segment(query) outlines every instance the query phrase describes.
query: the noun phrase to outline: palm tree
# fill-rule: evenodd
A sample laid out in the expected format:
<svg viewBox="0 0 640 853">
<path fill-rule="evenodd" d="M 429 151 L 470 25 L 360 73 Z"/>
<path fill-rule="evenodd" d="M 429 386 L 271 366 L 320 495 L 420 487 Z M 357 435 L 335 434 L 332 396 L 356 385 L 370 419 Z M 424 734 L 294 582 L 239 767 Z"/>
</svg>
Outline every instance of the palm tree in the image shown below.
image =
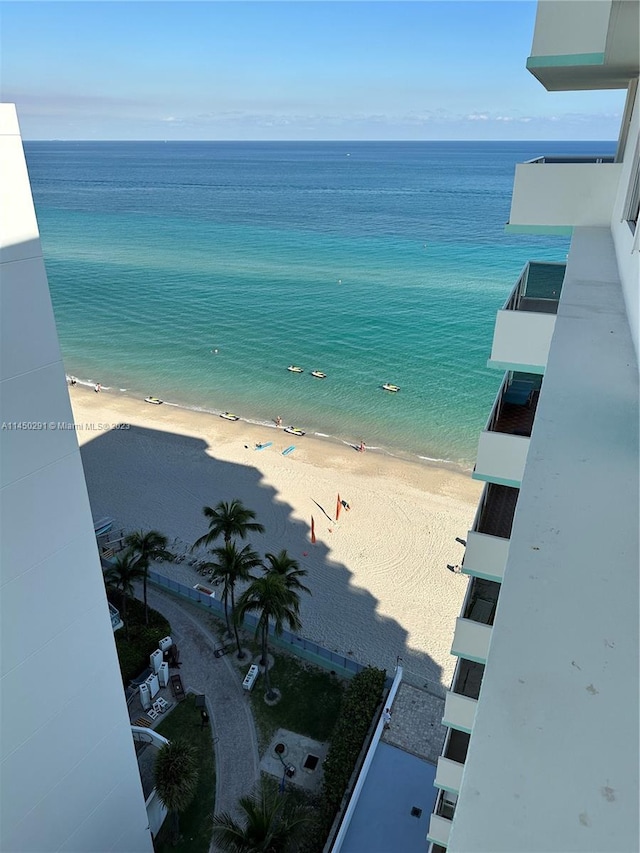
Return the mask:
<svg viewBox="0 0 640 853">
<path fill-rule="evenodd" d="M 260 556 L 247 545 L 239 551 L 234 542 L 228 542 L 223 546 L 211 551 L 216 560 L 204 564 L 202 568 L 210 570 L 210 580 L 218 584 L 222 584 L 222 596 L 228 633 L 232 633 L 228 610 L 228 602 L 231 597 L 232 609 L 235 613 L 235 585 L 237 581 L 246 581 L 254 579 L 250 571 L 261 565 Z M 241 648 L 236 621 L 234 618 L 233 625 L 238 651 L 238 658 L 243 659 L 245 655 Z"/>
<path fill-rule="evenodd" d="M 125 637 L 129 640 L 129 631 L 126 616 L 127 596 L 133 595 L 134 589 L 134 582 L 143 578 L 144 573 L 142 568 L 131 552 L 126 552 L 116 557 L 110 569 L 106 572 L 105 577 L 107 584 L 122 592 L 121 606 L 122 610 L 122 619 L 125 625 Z"/>
<path fill-rule="evenodd" d="M 166 550 L 167 542 L 167 537 L 154 530 L 145 533 L 141 530 L 129 534 L 125 539 L 125 545 L 129 547 L 137 559 L 137 563 L 143 571 L 143 597 L 145 613 L 145 624 L 148 624 L 147 584 L 149 564 L 152 559 L 168 559 L 172 557 L 171 553 Z"/>
<path fill-rule="evenodd" d="M 302 592 L 306 592 L 310 594 L 310 590 L 305 585 L 301 583 L 300 578 L 307 576 L 307 571 L 300 568 L 298 562 L 289 556 L 286 550 L 282 550 L 279 554 L 275 555 L 268 552 L 265 556 L 268 564 L 264 566 L 267 573 L 272 573 L 282 576 L 287 589 Z"/>
<path fill-rule="evenodd" d="M 175 842 L 179 836 L 179 814 L 189 806 L 196 794 L 199 773 L 196 752 L 194 747 L 178 739 L 163 745 L 159 750 L 155 761 L 154 772 L 155 788 L 162 803 L 173 815 L 174 825 L 173 829 Z"/>
<path fill-rule="evenodd" d="M 259 615 L 255 634 L 256 638 L 260 635 L 262 646 L 261 666 L 264 666 L 267 689 L 267 698 L 273 699 L 275 695 L 271 688 L 268 664 L 268 643 L 269 621 L 273 622 L 275 636 L 281 635 L 286 621 L 291 630 L 299 631 L 302 625 L 299 616 L 299 597 L 296 591 L 288 588 L 282 575 L 270 572 L 263 576 L 255 579 L 239 598 L 236 617 L 240 622 L 248 612 L 255 612 Z"/>
<path fill-rule="evenodd" d="M 256 517 L 256 513 L 245 507 L 240 500 L 235 499 L 228 503 L 221 500 L 214 508 L 205 506 L 202 513 L 209 519 L 209 531 L 194 543 L 192 550 L 202 546 L 209 546 L 222 535 L 225 543 L 229 543 L 234 536 L 244 540 L 249 532 L 264 532 L 264 526 L 252 520 Z"/>
<path fill-rule="evenodd" d="M 235 820 L 228 812 L 213 817 L 213 830 L 216 846 L 222 850 L 231 853 L 285 853 L 299 849 L 296 843 L 305 827 L 310 821 L 310 816 L 304 807 L 292 801 L 290 796 L 278 794 L 276 790 L 263 783 L 257 793 L 239 799 L 239 806 L 244 814 L 244 825 Z"/>
</svg>

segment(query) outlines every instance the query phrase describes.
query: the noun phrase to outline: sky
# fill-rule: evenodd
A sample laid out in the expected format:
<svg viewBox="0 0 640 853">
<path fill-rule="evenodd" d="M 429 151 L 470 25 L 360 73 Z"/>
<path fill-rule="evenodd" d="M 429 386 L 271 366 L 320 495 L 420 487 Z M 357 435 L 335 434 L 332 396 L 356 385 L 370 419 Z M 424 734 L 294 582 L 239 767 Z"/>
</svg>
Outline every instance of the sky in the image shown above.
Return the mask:
<svg viewBox="0 0 640 853">
<path fill-rule="evenodd" d="M 548 93 L 525 68 L 534 30 L 536 3 L 525 0 L 497 2 L 334 0 L 195 2 L 90 2 L 0 2 L 0 100 L 16 103 L 23 139 L 37 140 L 617 140 L 625 92 L 613 91 Z"/>
</svg>

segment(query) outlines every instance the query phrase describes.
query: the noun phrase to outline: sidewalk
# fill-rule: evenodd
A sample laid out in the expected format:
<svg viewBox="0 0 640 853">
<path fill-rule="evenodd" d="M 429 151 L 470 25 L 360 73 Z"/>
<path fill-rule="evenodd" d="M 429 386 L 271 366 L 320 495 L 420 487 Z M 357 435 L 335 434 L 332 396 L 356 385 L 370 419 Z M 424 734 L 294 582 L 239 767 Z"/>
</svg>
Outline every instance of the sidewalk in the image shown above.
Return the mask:
<svg viewBox="0 0 640 853">
<path fill-rule="evenodd" d="M 242 816 L 237 807 L 239 798 L 250 793 L 259 779 L 259 755 L 255 727 L 247 693 L 242 689 L 240 673 L 226 657 L 216 659 L 213 653 L 219 642 L 205 626 L 173 597 L 148 587 L 148 604 L 167 617 L 171 625 L 171 636 L 179 646 L 181 666 L 179 670 L 185 690 L 206 695 L 214 739 L 216 783 L 215 813 L 229 812 L 237 819 Z"/>
</svg>

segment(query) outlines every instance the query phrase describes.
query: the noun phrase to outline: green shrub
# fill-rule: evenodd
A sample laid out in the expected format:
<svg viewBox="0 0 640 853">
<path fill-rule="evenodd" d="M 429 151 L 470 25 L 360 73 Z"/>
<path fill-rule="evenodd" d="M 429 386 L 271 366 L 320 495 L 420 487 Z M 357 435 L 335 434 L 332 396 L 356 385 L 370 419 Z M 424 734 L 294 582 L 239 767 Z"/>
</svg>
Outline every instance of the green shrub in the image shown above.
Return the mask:
<svg viewBox="0 0 640 853">
<path fill-rule="evenodd" d="M 163 615 L 149 607 L 149 626 L 145 625 L 144 605 L 136 599 L 128 598 L 126 614 L 129 631 L 129 641 L 126 638 L 124 629 L 118 630 L 115 635 L 116 645 L 123 682 L 125 686 L 149 666 L 149 657 L 154 650 L 158 648 L 159 641 L 164 637 L 170 635 L 170 624 Z M 108 600 L 122 613 L 122 598 L 121 593 L 112 590 L 108 590 Z"/>
<path fill-rule="evenodd" d="M 368 731 L 381 700 L 386 675 L 385 671 L 371 667 L 367 667 L 353 678 L 345 691 L 339 715 L 324 764 L 322 824 L 325 839 L 346 790 Z"/>
</svg>

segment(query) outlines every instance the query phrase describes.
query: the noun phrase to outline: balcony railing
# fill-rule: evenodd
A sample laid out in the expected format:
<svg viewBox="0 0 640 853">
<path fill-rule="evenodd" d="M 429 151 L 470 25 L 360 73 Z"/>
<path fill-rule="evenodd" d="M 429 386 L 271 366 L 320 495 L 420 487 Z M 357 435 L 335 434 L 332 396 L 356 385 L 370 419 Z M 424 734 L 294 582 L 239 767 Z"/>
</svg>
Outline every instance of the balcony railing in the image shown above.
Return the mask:
<svg viewBox="0 0 640 853">
<path fill-rule="evenodd" d="M 470 736 L 468 733 L 453 729 L 449 729 L 442 756 L 448 759 L 459 763 L 464 764 L 467 754 L 470 741 Z"/>
<path fill-rule="evenodd" d="M 468 595 L 462 613 L 462 618 L 485 625 L 493 626 L 500 589 L 500 584 L 490 580 L 486 580 L 475 577 L 470 582 Z"/>
<path fill-rule="evenodd" d="M 111 620 L 112 627 L 114 632 L 124 626 L 124 624 L 121 619 L 119 612 L 113 605 L 109 604 L 109 609 Z"/>
<path fill-rule="evenodd" d="M 596 155 L 592 156 L 586 155 L 566 155 L 568 156 L 555 155 L 549 156 L 545 155 L 526 161 L 526 164 L 602 164 L 615 163 L 615 155 Z"/>
<path fill-rule="evenodd" d="M 566 267 L 566 263 L 536 262 L 527 262 L 511 294 L 505 303 L 502 310 L 524 311 L 556 314 L 561 293 Z"/>
<path fill-rule="evenodd" d="M 479 699 L 479 695 L 485 668 L 482 664 L 460 658 L 457 665 L 452 683 L 452 692 L 475 700 Z"/>
<path fill-rule="evenodd" d="M 613 155 L 583 156 L 539 156 L 516 166 L 507 232 L 518 233 L 549 233 L 569 236 L 575 227 L 610 227 L 621 175 L 622 163 L 616 163 Z"/>
<path fill-rule="evenodd" d="M 566 268 L 564 263 L 529 262 L 525 267 L 504 306 L 497 314 L 489 367 L 530 373 L 543 374 L 545 370 Z"/>
</svg>

